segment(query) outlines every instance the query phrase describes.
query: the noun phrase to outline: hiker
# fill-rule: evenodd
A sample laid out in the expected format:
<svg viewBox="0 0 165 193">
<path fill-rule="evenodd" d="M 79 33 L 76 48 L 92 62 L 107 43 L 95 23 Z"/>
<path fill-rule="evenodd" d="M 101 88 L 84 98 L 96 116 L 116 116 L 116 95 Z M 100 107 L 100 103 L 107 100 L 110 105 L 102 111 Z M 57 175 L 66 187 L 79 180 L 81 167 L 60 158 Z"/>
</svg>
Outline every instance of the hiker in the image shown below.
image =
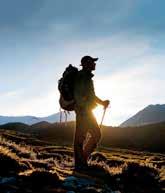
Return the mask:
<svg viewBox="0 0 165 193">
<path fill-rule="evenodd" d="M 92 112 L 92 111 L 97 105 L 97 103 L 103 105 L 105 109 L 106 108 L 107 108 L 109 104 L 109 100 L 102 100 L 95 95 L 94 87 L 92 77 L 94 76 L 91 72 L 95 70 L 96 63 L 95 62 L 99 59 L 97 58 L 93 58 L 90 56 L 84 56 L 81 60 L 81 64 L 82 68 L 77 74 L 75 83 L 74 88 L 74 96 L 75 104 L 74 108 L 76 115 L 76 128 L 74 142 L 74 150 L 75 166 L 75 170 L 80 170 L 87 169 L 88 167 L 87 161 L 89 157 L 96 147 L 101 137 L 101 134 L 99 126 Z"/>
</svg>

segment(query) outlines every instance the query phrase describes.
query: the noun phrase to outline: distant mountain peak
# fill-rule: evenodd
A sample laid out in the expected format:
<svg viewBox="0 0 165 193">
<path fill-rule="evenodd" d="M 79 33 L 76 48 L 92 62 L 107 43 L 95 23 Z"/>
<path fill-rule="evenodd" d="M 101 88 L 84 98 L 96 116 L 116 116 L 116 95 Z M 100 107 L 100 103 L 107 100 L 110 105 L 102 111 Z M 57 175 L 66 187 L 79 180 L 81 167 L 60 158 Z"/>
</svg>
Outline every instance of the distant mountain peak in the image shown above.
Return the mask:
<svg viewBox="0 0 165 193">
<path fill-rule="evenodd" d="M 29 116 L 31 115 L 25 116 L 0 116 L 0 125 L 6 124 L 7 123 L 11 123 L 18 122 L 23 123 L 29 125 L 37 124 L 37 123 L 41 122 L 46 124 L 46 122 L 48 123 L 52 123 L 59 122 L 60 120 L 60 113 L 56 113 L 49 116 L 43 117 Z M 67 115 L 67 121 L 71 121 L 75 120 L 75 116 L 74 112 L 71 112 L 71 113 Z M 62 113 L 62 121 L 65 121 L 65 116 L 63 112 Z"/>
<path fill-rule="evenodd" d="M 140 126 L 150 124 L 156 123 L 163 122 L 165 121 L 165 104 L 154 104 L 156 105 L 150 104 L 152 105 L 149 105 L 143 109 L 127 120 L 120 125 L 121 127 L 136 126 Z"/>
</svg>

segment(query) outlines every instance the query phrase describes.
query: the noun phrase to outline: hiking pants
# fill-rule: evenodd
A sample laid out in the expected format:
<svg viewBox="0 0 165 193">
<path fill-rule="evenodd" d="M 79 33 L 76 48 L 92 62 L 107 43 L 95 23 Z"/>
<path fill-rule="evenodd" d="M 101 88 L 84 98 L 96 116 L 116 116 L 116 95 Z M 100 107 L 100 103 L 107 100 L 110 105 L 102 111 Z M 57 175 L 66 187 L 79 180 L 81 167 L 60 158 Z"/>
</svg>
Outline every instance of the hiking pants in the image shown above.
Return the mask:
<svg viewBox="0 0 165 193">
<path fill-rule="evenodd" d="M 97 145 L 101 137 L 100 129 L 94 116 L 92 112 L 93 111 L 85 111 L 76 110 L 76 128 L 74 142 L 74 149 L 75 165 L 81 165 L 87 164 L 87 160 L 91 153 L 93 152 Z"/>
</svg>

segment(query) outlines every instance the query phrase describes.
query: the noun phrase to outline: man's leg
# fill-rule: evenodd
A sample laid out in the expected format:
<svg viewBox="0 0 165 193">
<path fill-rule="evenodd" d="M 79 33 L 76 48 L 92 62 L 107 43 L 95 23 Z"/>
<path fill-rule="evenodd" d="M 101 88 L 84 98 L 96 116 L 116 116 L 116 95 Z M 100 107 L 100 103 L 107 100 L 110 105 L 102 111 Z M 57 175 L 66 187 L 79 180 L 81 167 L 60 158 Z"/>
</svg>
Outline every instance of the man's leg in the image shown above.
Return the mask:
<svg viewBox="0 0 165 193">
<path fill-rule="evenodd" d="M 91 112 L 89 116 L 90 120 L 89 118 L 89 123 L 90 129 L 88 131 L 90 135 L 90 137 L 88 137 L 88 139 L 86 143 L 84 145 L 83 150 L 85 159 L 87 160 L 88 158 L 97 146 L 98 142 L 100 141 L 101 135 L 100 129 L 94 116 L 92 112 Z"/>
<path fill-rule="evenodd" d="M 85 140 L 86 134 L 84 127 L 84 123 L 83 116 L 81 113 L 77 112 L 76 113 L 76 128 L 74 142 L 74 152 L 75 164 L 75 168 L 78 167 L 85 166 L 87 165 L 87 161 L 84 156 L 83 151 L 83 144 Z"/>
<path fill-rule="evenodd" d="M 83 143 L 85 139 L 85 138 L 86 137 L 82 136 L 81 135 L 78 128 L 76 128 L 76 130 L 74 142 L 74 153 L 75 163 L 75 167 L 78 166 L 86 164 L 86 161 L 83 155 Z"/>
</svg>

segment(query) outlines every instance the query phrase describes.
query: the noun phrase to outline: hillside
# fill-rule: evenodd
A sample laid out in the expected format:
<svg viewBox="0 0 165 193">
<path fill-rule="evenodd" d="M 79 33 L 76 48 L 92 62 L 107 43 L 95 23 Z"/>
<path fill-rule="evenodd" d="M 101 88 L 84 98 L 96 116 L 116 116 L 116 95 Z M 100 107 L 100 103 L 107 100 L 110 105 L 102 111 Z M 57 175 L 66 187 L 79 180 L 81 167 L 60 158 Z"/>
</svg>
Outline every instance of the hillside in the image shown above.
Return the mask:
<svg viewBox="0 0 165 193">
<path fill-rule="evenodd" d="M 156 105 L 150 105 L 145 108 L 121 124 L 120 127 L 124 127 L 139 126 L 151 124 L 156 123 L 165 122 L 165 104 L 160 105 L 158 104 Z"/>
<path fill-rule="evenodd" d="M 144 152 L 125 150 L 127 149 L 105 148 L 99 147 L 96 152 L 94 152 L 88 161 L 89 169 L 79 172 L 74 171 L 74 162 L 72 145 L 68 146 L 59 146 L 39 140 L 28 134 L 0 129 L 0 192 L 3 193 L 13 192 L 18 193 L 22 192 L 43 193 L 97 193 L 128 193 L 132 192 L 137 193 L 163 193 L 165 178 L 165 169 L 164 171 L 165 157 L 163 154 Z"/>
<path fill-rule="evenodd" d="M 158 152 L 165 152 L 165 122 L 161 123 L 154 124 L 135 127 L 124 127 L 126 128 L 118 127 L 104 127 L 102 131 L 102 142 L 103 146 L 117 147 L 121 148 L 125 148 L 139 150 L 143 150 Z"/>
<path fill-rule="evenodd" d="M 153 124 L 139 127 L 124 127 L 126 128 L 118 127 L 109 127 L 105 126 L 101 129 L 102 137 L 100 144 L 105 147 L 114 147 L 131 149 L 138 150 L 144 150 L 156 152 L 165 152 L 165 122 L 161 123 Z M 0 129 L 10 130 L 18 132 L 22 132 L 30 134 L 38 139 L 62 145 L 71 145 L 73 142 L 75 126 L 75 122 L 61 123 L 53 123 L 53 124 L 46 122 L 41 122 L 30 126 L 20 123 L 13 123 L 2 125 L 1 124 Z"/>
</svg>

